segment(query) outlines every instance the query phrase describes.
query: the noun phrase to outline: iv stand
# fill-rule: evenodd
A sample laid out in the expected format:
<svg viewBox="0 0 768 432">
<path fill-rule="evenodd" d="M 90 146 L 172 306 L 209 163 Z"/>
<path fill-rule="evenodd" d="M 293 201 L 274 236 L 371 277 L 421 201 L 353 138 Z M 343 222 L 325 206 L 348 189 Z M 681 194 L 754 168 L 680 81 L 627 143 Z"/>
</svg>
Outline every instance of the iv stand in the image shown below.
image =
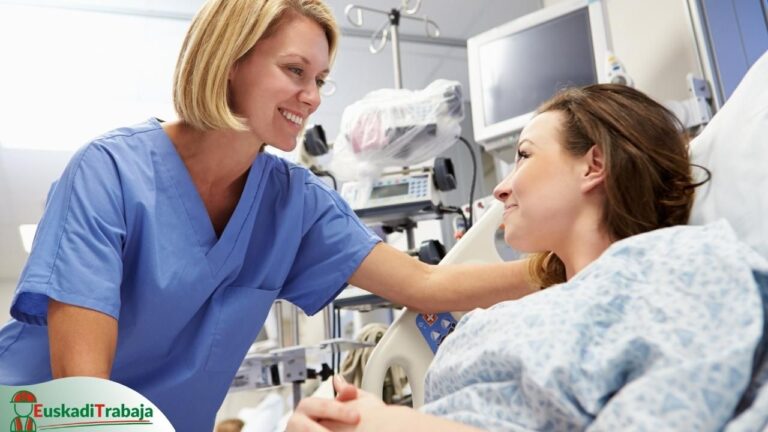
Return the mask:
<svg viewBox="0 0 768 432">
<path fill-rule="evenodd" d="M 402 77 L 399 38 L 399 27 L 401 19 L 408 19 L 418 21 L 423 21 L 427 37 L 437 38 L 441 34 L 438 25 L 432 20 L 424 16 L 420 17 L 412 16 L 419 11 L 422 0 L 415 0 L 415 4 L 409 8 L 411 0 L 402 0 L 400 8 L 394 8 L 389 11 L 381 10 L 364 6 L 349 4 L 345 9 L 345 14 L 350 23 L 357 27 L 363 27 L 363 11 L 386 15 L 388 18 L 378 30 L 372 34 L 369 49 L 371 53 L 375 54 L 381 51 L 386 44 L 388 35 L 391 34 L 392 44 L 394 72 L 395 80 L 395 89 L 402 89 Z"/>
</svg>

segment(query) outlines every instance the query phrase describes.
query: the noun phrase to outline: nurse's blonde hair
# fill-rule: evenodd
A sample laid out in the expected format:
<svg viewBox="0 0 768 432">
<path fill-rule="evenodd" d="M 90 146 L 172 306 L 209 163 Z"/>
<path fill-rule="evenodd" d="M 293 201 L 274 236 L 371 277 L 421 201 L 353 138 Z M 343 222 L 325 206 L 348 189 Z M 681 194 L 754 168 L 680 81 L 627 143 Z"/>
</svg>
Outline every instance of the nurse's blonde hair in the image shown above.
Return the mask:
<svg viewBox="0 0 768 432">
<path fill-rule="evenodd" d="M 314 20 L 323 30 L 328 42 L 331 62 L 335 54 L 339 37 L 338 27 L 330 9 L 322 0 L 208 0 L 194 18 L 183 43 L 174 74 L 173 99 L 176 112 L 183 121 L 200 130 L 214 130 L 223 129 L 248 130 L 244 120 L 232 112 L 228 98 L 228 80 L 231 68 L 251 50 L 258 41 L 271 35 L 281 23 L 287 12 L 294 12 Z"/>
</svg>

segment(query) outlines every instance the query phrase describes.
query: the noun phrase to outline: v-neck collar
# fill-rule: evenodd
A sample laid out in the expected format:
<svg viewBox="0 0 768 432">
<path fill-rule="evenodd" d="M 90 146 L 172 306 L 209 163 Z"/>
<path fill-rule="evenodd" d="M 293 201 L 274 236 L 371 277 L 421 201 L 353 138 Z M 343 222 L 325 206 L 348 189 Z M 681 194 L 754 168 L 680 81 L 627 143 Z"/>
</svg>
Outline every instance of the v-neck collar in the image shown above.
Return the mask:
<svg viewBox="0 0 768 432">
<path fill-rule="evenodd" d="M 212 222 L 202 199 L 186 166 L 170 138 L 156 119 L 152 119 L 163 134 L 162 159 L 168 168 L 200 247 L 209 262 L 213 274 L 217 273 L 233 250 L 243 230 L 245 222 L 254 206 L 257 193 L 263 186 L 263 179 L 269 167 L 269 157 L 264 153 L 259 153 L 248 172 L 246 182 L 239 200 L 230 218 L 220 236 L 217 236 Z"/>
</svg>

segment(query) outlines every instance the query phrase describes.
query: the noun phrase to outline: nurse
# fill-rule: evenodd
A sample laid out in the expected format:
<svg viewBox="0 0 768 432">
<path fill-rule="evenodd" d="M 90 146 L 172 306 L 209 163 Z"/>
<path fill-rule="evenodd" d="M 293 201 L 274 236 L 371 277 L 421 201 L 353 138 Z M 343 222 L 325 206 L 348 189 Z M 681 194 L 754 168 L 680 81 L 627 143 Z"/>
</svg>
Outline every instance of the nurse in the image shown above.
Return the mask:
<svg viewBox="0 0 768 432">
<path fill-rule="evenodd" d="M 106 133 L 78 151 L 51 192 L 34 244 L 11 305 L 12 319 L 0 331 L 0 385 L 26 385 L 69 376 L 106 377 L 137 390 L 158 406 L 179 431 L 212 430 L 215 414 L 244 355 L 261 328 L 271 304 L 277 299 L 289 300 L 311 315 L 322 309 L 349 282 L 398 303 L 423 311 L 466 310 L 529 294 L 523 264 L 427 266 L 379 241 L 337 194 L 304 169 L 262 151 L 266 144 L 290 152 L 307 119 L 320 105 L 320 91 L 337 47 L 338 30 L 330 11 L 321 0 L 209 0 L 195 17 L 181 49 L 174 80 L 174 102 L 180 121 L 165 123 L 155 119 Z"/>
</svg>

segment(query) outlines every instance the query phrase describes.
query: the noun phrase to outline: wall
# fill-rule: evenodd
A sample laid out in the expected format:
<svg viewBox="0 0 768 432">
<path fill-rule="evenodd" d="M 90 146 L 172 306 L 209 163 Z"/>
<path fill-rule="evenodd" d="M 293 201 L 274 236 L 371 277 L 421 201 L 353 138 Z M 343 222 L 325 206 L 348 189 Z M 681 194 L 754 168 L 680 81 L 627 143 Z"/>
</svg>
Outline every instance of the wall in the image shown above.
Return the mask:
<svg viewBox="0 0 768 432">
<path fill-rule="evenodd" d="M 688 97 L 685 78 L 689 72 L 702 77 L 701 67 L 698 62 L 695 47 L 695 42 L 690 25 L 685 0 L 605 0 L 608 18 L 615 53 L 635 82 L 635 86 L 657 100 L 684 99 Z M 544 0 L 545 8 L 568 0 Z"/>
</svg>

